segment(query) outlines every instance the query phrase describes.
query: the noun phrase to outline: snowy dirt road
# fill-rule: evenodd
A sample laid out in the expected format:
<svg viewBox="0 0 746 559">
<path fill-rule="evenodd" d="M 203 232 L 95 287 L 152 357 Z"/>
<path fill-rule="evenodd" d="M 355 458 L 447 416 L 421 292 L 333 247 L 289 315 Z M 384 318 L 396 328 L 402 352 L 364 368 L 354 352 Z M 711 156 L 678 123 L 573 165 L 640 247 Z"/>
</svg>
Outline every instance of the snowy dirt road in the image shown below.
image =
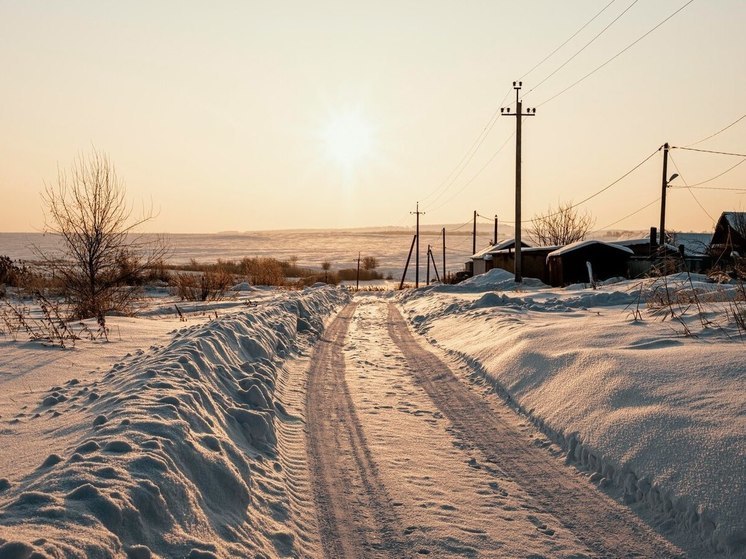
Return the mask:
<svg viewBox="0 0 746 559">
<path fill-rule="evenodd" d="M 680 557 L 684 554 L 646 525 L 628 509 L 604 494 L 564 463 L 556 449 L 501 400 L 453 370 L 417 336 L 413 335 L 395 305 L 377 297 L 358 297 L 358 303 L 349 304 L 328 327 L 310 362 L 306 405 L 308 461 L 324 557 L 482 557 L 539 558 L 628 557 Z"/>
</svg>

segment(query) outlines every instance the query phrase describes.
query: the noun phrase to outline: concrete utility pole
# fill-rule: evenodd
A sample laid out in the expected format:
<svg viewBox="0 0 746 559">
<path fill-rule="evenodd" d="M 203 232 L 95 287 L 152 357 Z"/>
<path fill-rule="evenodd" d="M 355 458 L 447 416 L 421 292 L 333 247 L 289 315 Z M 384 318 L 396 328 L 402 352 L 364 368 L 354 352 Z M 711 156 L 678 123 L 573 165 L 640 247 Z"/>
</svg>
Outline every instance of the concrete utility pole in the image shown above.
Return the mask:
<svg viewBox="0 0 746 559">
<path fill-rule="evenodd" d="M 536 112 L 536 108 L 528 108 L 526 113 L 522 113 L 522 103 L 519 98 L 519 92 L 522 86 L 522 81 L 514 81 L 513 86 L 516 92 L 516 108 L 514 112 L 511 112 L 510 108 L 501 108 L 501 116 L 516 116 L 516 186 L 515 209 L 515 262 L 514 266 L 515 272 L 515 282 L 522 283 L 521 262 L 521 133 L 522 117 L 527 116 L 535 116 Z"/>
<path fill-rule="evenodd" d="M 416 212 L 409 212 L 416 215 L 416 247 L 415 270 L 415 287 L 419 287 L 419 242 L 420 238 L 419 231 L 419 218 L 422 213 L 423 216 L 426 212 L 420 212 L 419 210 L 418 201 L 416 207 Z"/>
</svg>

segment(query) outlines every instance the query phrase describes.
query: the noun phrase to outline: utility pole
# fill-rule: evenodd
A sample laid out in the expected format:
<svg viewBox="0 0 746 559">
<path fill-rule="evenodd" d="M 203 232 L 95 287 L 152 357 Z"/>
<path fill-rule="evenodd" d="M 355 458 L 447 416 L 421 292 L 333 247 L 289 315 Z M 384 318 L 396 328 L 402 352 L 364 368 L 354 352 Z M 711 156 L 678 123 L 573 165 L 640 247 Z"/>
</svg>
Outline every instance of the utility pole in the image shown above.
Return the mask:
<svg viewBox="0 0 746 559">
<path fill-rule="evenodd" d="M 510 108 L 501 108 L 501 115 L 506 116 L 516 116 L 516 184 L 515 207 L 515 262 L 514 266 L 515 272 L 515 283 L 522 283 L 521 262 L 521 154 L 521 133 L 522 117 L 527 116 L 535 116 L 536 112 L 536 108 L 528 108 L 526 113 L 522 113 L 522 102 L 519 97 L 519 92 L 522 86 L 522 81 L 514 81 L 513 86 L 516 92 L 516 108 L 514 112 L 510 112 Z"/>
<path fill-rule="evenodd" d="M 498 244 L 498 217 L 499 216 L 495 215 L 494 222 L 494 244 Z"/>
<path fill-rule="evenodd" d="M 426 258 L 427 262 L 426 271 L 426 285 L 430 285 L 430 267 L 431 251 L 431 247 L 428 243 L 427 250 L 427 254 Z"/>
<path fill-rule="evenodd" d="M 415 287 L 419 287 L 419 241 L 420 237 L 419 232 L 419 218 L 422 213 L 423 216 L 426 212 L 420 212 L 419 210 L 418 201 L 416 207 L 416 212 L 410 212 L 410 214 L 416 214 L 416 247 L 415 270 Z"/>
<path fill-rule="evenodd" d="M 442 271 L 443 269 L 444 278 L 443 283 L 445 283 L 446 273 L 446 230 L 444 226 L 442 229 L 442 248 L 443 266 Z"/>
<path fill-rule="evenodd" d="M 410 262 L 413 249 L 414 249 L 415 243 L 418 237 L 414 234 L 412 241 L 409 251 L 402 277 L 399 288 L 400 290 L 403 289 L 404 284 L 408 267 Z"/>
<path fill-rule="evenodd" d="M 435 275 L 436 280 L 441 283 L 445 283 L 444 281 L 442 282 L 438 272 L 432 249 L 430 251 L 430 258 L 432 261 L 433 268 Z"/>
<path fill-rule="evenodd" d="M 478 211 L 474 210 L 473 215 L 473 247 L 472 254 L 476 254 L 476 234 L 477 222 L 476 224 L 477 216 L 477 212 Z"/>
<path fill-rule="evenodd" d="M 663 251 L 664 250 L 665 244 L 665 224 L 667 187 L 669 187 L 670 182 L 679 176 L 676 172 L 671 177 L 667 178 L 667 171 L 668 155 L 670 148 L 669 143 L 665 143 L 662 147 L 663 151 L 662 189 L 661 198 L 660 232 L 660 240 L 659 245 Z"/>
<path fill-rule="evenodd" d="M 666 197 L 668 184 L 667 175 L 668 152 L 670 147 L 666 141 L 663 146 L 663 159 L 662 182 L 661 204 L 660 225 L 659 233 L 660 235 L 660 240 L 659 244 L 661 248 L 665 246 L 665 225 L 666 203 Z"/>
</svg>

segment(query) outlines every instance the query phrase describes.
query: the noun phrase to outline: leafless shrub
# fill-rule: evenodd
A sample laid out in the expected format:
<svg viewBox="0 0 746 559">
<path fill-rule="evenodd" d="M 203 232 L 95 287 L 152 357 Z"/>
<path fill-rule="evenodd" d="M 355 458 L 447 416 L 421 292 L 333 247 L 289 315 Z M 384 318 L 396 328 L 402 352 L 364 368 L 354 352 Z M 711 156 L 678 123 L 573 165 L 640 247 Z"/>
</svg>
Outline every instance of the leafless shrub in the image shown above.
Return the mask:
<svg viewBox="0 0 746 559">
<path fill-rule="evenodd" d="M 137 283 L 140 276 L 167 254 L 167 248 L 163 240 L 147 241 L 134 233 L 134 229 L 153 218 L 153 211 L 144 211 L 141 217 L 133 218 L 131 208 L 127 203 L 124 185 L 106 155 L 94 149 L 88 157 L 82 154 L 74 161 L 69 171 L 59 170 L 56 184 L 46 186 L 42 195 L 45 209 L 46 231 L 60 236 L 64 247 L 61 255 L 53 255 L 37 249 L 37 253 L 63 282 L 70 304 L 71 316 L 75 318 L 102 317 L 110 311 L 128 312 L 138 291 L 128 287 Z"/>
<path fill-rule="evenodd" d="M 19 333 L 24 332 L 30 340 L 55 345 L 65 348 L 69 345 L 74 346 L 76 341 L 81 339 L 81 334 L 88 339 L 94 340 L 102 338 L 108 340 L 108 328 L 103 320 L 98 320 L 98 330 L 94 331 L 81 321 L 78 325 L 78 331 L 74 330 L 64 318 L 65 313 L 59 302 L 48 299 L 44 294 L 38 292 L 34 294 L 37 310 L 33 311 L 30 307 L 5 299 L 0 310 L 0 320 L 3 324 L 2 331 L 12 336 L 15 341 Z"/>
<path fill-rule="evenodd" d="M 539 246 L 561 246 L 585 239 L 596 220 L 587 212 L 580 214 L 570 201 L 566 203 L 559 203 L 557 209 L 549 208 L 546 214 L 539 214 L 532 219 L 528 232 L 529 239 Z"/>
<path fill-rule="evenodd" d="M 242 272 L 247 278 L 252 285 L 276 286 L 281 286 L 285 284 L 285 276 L 283 266 L 279 260 L 272 258 L 246 258 L 242 260 L 242 264 L 243 268 Z"/>
<path fill-rule="evenodd" d="M 369 271 L 374 270 L 378 267 L 378 262 L 376 258 L 372 256 L 365 256 L 362 260 L 362 266 L 363 270 Z"/>
<path fill-rule="evenodd" d="M 224 298 L 229 288 L 233 285 L 234 281 L 233 275 L 221 269 L 207 271 L 202 273 L 177 273 L 172 279 L 172 285 L 175 290 L 175 294 L 183 300 L 194 301 L 213 301 L 220 300 Z"/>
</svg>

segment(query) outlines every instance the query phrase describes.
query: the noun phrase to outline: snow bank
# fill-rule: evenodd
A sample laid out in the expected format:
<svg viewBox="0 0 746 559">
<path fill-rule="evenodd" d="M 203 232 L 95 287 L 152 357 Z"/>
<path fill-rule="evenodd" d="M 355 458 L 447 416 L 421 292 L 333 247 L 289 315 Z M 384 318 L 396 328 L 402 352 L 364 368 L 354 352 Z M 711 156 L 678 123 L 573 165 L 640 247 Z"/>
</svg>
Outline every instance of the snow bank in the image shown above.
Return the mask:
<svg viewBox="0 0 746 559">
<path fill-rule="evenodd" d="M 639 282 L 619 282 L 596 289 L 549 289 L 475 293 L 455 289 L 423 290 L 400 297 L 405 310 L 416 329 L 448 352 L 466 361 L 567 451 L 568 460 L 587 470 L 593 482 L 618 488 L 627 504 L 645 503 L 655 514 L 660 530 L 696 533 L 714 549 L 740 556 L 746 555 L 746 376 L 743 364 L 743 344 L 736 333 L 725 328 L 722 306 L 704 306 L 701 315 L 694 300 L 727 301 L 738 287 L 707 284 L 705 278 L 684 276 Z M 671 307 L 661 304 L 666 298 L 674 301 Z M 493 281 L 502 275 L 493 270 Z"/>
<path fill-rule="evenodd" d="M 63 453 L 49 455 L 35 470 L 6 477 L 0 471 L 0 558 L 102 557 L 148 558 L 157 556 L 200 559 L 218 557 L 257 557 L 294 554 L 294 533 L 288 524 L 287 497 L 282 485 L 282 467 L 278 457 L 275 423 L 294 420 L 274 396 L 276 373 L 284 358 L 294 355 L 305 334 L 316 337 L 323 329 L 323 320 L 349 296 L 342 290 L 323 288 L 279 295 L 274 299 L 204 324 L 180 329 L 169 344 L 130 357 L 117 364 L 100 380 L 87 384 L 76 378 L 53 388 L 38 402 L 37 412 L 83 410 L 89 418 L 78 440 Z"/>
</svg>

